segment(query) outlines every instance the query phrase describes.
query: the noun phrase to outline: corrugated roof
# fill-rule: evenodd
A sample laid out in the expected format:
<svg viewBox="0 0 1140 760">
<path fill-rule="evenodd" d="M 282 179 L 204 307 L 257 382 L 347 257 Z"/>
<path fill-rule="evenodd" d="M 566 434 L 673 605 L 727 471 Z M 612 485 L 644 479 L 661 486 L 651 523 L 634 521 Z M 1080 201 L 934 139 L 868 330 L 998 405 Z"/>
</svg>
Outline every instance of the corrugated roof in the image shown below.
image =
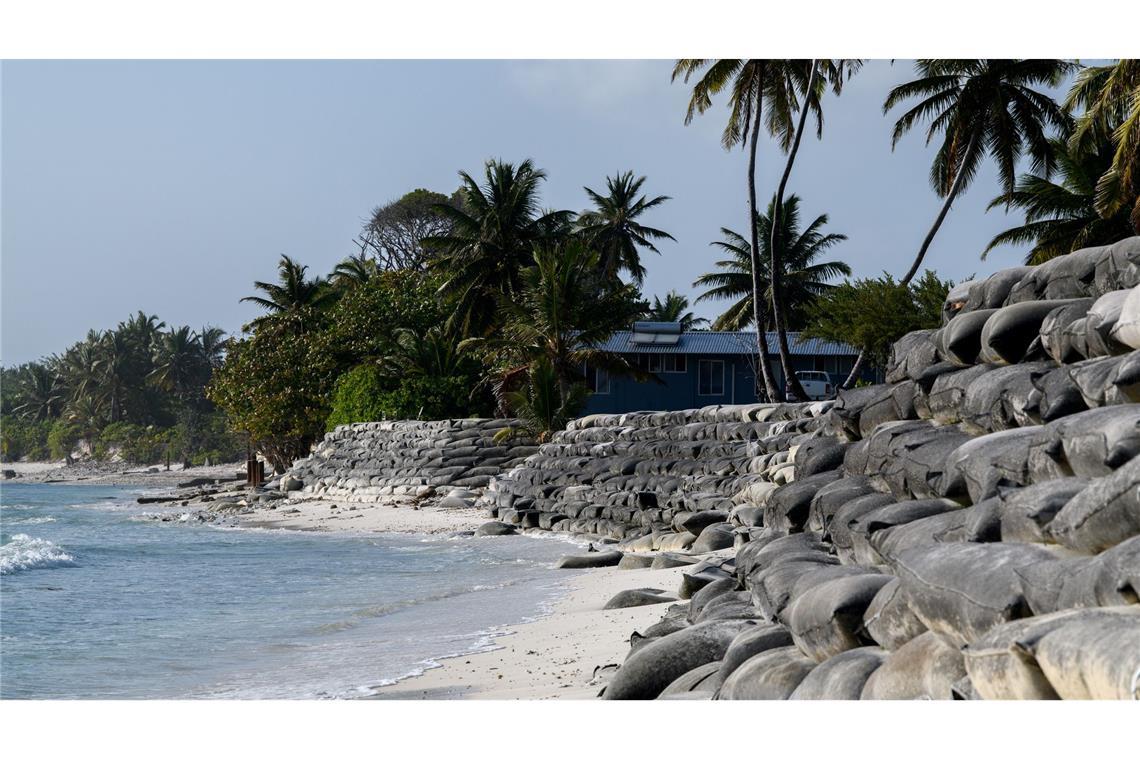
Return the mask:
<svg viewBox="0 0 1140 760">
<path fill-rule="evenodd" d="M 603 350 L 618 353 L 696 354 L 753 355 L 757 353 L 756 333 L 746 331 L 734 332 L 692 331 L 683 333 L 678 343 L 673 345 L 633 343 L 631 339 L 634 332 L 627 330 L 615 332 L 608 340 L 597 347 Z M 802 338 L 798 332 L 787 332 L 789 347 L 792 356 L 857 356 L 858 350 L 847 344 L 813 338 Z M 767 332 L 768 351 L 772 356 L 778 353 L 777 332 Z"/>
</svg>

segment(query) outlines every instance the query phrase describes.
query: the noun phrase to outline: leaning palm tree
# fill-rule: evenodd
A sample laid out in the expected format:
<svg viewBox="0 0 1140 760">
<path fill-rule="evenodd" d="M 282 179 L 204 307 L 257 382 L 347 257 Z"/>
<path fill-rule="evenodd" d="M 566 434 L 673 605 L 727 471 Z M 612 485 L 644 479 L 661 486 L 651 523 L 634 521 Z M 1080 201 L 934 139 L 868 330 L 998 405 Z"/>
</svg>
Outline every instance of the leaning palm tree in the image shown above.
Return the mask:
<svg viewBox="0 0 1140 760">
<path fill-rule="evenodd" d="M 750 271 L 758 274 L 762 268 L 759 259 L 761 247 L 753 221 L 759 216 L 755 183 L 756 159 L 760 128 L 762 120 L 766 130 L 786 149 L 791 145 L 794 134 L 794 112 L 788 98 L 790 91 L 782 86 L 788 79 L 805 70 L 794 61 L 762 59 L 678 59 L 672 73 L 673 82 L 680 78 L 686 83 L 698 72 L 703 72 L 694 84 L 684 122 L 690 124 L 695 115 L 705 113 L 712 105 L 713 97 L 725 90 L 729 91 L 729 120 L 722 134 L 722 144 L 726 150 L 738 145 L 747 148 L 749 156 L 747 178 L 751 265 Z M 769 398 L 778 398 L 778 392 L 769 361 L 766 337 L 758 330 L 758 347 L 764 390 Z M 760 279 L 753 278 L 753 321 L 758 324 L 768 324 Z M 818 98 L 808 101 L 808 108 L 818 108 Z M 765 101 L 770 107 L 764 111 Z"/>
<path fill-rule="evenodd" d="M 16 370 L 15 381 L 19 403 L 13 410 L 16 415 L 32 421 L 42 421 L 57 417 L 65 399 L 59 375 L 51 366 L 37 362 L 32 362 L 21 366 Z"/>
<path fill-rule="evenodd" d="M 1034 88 L 1041 85 L 1054 87 L 1077 66 L 1072 62 L 1050 59 L 1038 60 L 964 59 L 948 60 L 920 59 L 915 63 L 920 78 L 892 89 L 884 103 L 884 113 L 910 98 L 921 100 L 899 117 L 893 129 L 892 148 L 919 120 L 930 120 L 925 139 L 928 145 L 938 135 L 944 136 L 930 171 L 931 186 L 944 201 L 911 266 L 898 285 L 906 286 L 917 273 L 931 243 L 956 197 L 967 188 L 987 155 L 997 163 L 1005 201 L 1011 203 L 1016 181 L 1016 162 L 1025 154 L 1031 161 L 1031 170 L 1049 178 L 1057 162 L 1047 134 L 1049 127 L 1063 132 L 1071 126 L 1071 118 L 1049 95 Z"/>
<path fill-rule="evenodd" d="M 1064 103 L 1065 107 L 1071 109 L 1083 108 L 1084 112 L 1079 118 L 1070 139 L 1071 147 L 1080 154 L 1092 150 L 1099 153 L 1099 147 L 1109 136 L 1115 149 L 1110 166 L 1098 180 L 1096 191 L 1096 209 L 1106 220 L 1124 208 L 1129 208 L 1134 231 L 1140 234 L 1140 59 L 1123 59 L 1112 65 L 1085 68 L 1078 75 Z"/>
<path fill-rule="evenodd" d="M 842 261 L 818 261 L 831 247 L 846 239 L 845 235 L 821 231 L 828 222 L 827 214 L 818 216 L 804 230 L 800 230 L 799 197 L 792 193 L 784 202 L 784 211 L 779 216 L 784 231 L 775 237 L 784 248 L 778 258 L 786 265 L 781 285 L 784 291 L 783 300 L 788 306 L 789 325 L 797 326 L 802 323 L 807 308 L 816 297 L 833 287 L 829 281 L 839 276 L 849 276 L 852 270 Z M 706 290 L 695 301 L 730 300 L 733 304 L 712 323 L 715 330 L 742 330 L 755 323 L 752 304 L 754 279 L 761 281 L 763 298 L 770 300 L 771 281 L 768 268 L 771 255 L 761 256 L 759 277 L 754 278 L 748 240 L 736 232 L 722 228 L 724 239 L 711 244 L 728 254 L 729 258 L 715 263 L 719 270 L 701 276 L 693 284 Z M 767 247 L 772 239 L 770 232 L 773 207 L 770 203 L 768 213 L 757 220 L 759 236 Z M 771 321 L 758 326 L 758 332 L 762 334 L 772 327 Z"/>
<path fill-rule="evenodd" d="M 639 247 L 659 254 L 653 240 L 676 240 L 667 232 L 643 225 L 638 220 L 643 214 L 669 200 L 669 196 L 657 196 L 651 199 L 638 194 L 647 177 L 642 176 L 635 179 L 632 170 L 606 179 L 607 195 L 602 195 L 587 187 L 584 188 L 594 205 L 594 209 L 579 216 L 580 231 L 600 253 L 600 268 L 607 277 L 616 278 L 621 270 L 627 271 L 635 283 L 642 284 L 646 271 L 640 260 Z"/>
<path fill-rule="evenodd" d="M 266 309 L 270 314 L 255 319 L 251 324 L 256 327 L 275 315 L 297 314 L 308 309 L 319 310 L 331 304 L 337 297 L 335 290 L 331 289 L 323 278 L 306 279 L 307 266 L 299 264 L 286 255 L 282 255 L 278 265 L 279 276 L 277 283 L 255 282 L 254 287 L 266 294 L 266 297 L 256 296 L 248 296 L 239 300 L 254 303 Z"/>
<path fill-rule="evenodd" d="M 1007 205 L 1022 210 L 1025 215 L 1025 223 L 1000 233 L 992 239 L 982 254 L 983 259 L 994 248 L 1004 244 L 1031 245 L 1025 259 L 1027 264 L 1038 264 L 1081 248 L 1112 243 L 1134 233 L 1129 217 L 1130 206 L 1123 205 L 1106 219 L 1097 212 L 1096 201 L 1098 180 L 1111 168 L 1115 153 L 1113 144 L 1103 138 L 1095 148 L 1077 149 L 1067 138 L 1053 140 L 1060 182 L 1055 182 L 1039 174 L 1027 173 L 1021 176 L 1011 196 L 998 196 L 990 204 L 989 209 Z"/>
<path fill-rule="evenodd" d="M 679 322 L 683 331 L 687 331 L 699 326 L 708 325 L 708 320 L 704 318 L 697 318 L 692 312 L 688 310 L 690 303 L 688 298 L 674 290 L 667 292 L 664 302 L 654 295 L 653 305 L 647 310 L 647 316 L 650 320 L 664 322 Z"/>
<path fill-rule="evenodd" d="M 533 247 L 564 232 L 573 216 L 569 211 L 540 211 L 538 188 L 547 175 L 527 160 L 518 165 L 492 160 L 485 164 L 484 184 L 480 184 L 466 172 L 461 172 L 461 204 L 437 204 L 435 209 L 452 223 L 448 234 L 425 238 L 422 242 L 437 252 L 429 266 L 445 276 L 440 295 L 455 298 L 457 306 L 448 323 L 458 332 L 468 336 L 487 335 L 496 324 L 496 307 L 499 297 L 513 297 L 522 287 L 522 272 L 534 262 Z"/>
</svg>

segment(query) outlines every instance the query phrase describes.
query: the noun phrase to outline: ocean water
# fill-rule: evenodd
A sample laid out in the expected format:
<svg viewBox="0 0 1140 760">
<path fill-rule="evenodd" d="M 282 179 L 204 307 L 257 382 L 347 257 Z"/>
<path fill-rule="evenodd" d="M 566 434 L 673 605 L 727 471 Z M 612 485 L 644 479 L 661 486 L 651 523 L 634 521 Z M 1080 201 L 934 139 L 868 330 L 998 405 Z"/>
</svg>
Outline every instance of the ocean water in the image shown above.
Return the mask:
<svg viewBox="0 0 1140 760">
<path fill-rule="evenodd" d="M 541 614 L 571 573 L 552 569 L 553 561 L 570 548 L 562 539 L 525 537 L 452 538 L 411 534 L 343 535 L 170 524 L 140 519 L 142 513 L 162 510 L 133 503 L 138 491 L 102 486 L 5 483 L 0 490 L 0 698 L 348 698 L 372 695 L 377 687 L 432 667 L 441 658 L 493 648 L 498 629 Z"/>
</svg>

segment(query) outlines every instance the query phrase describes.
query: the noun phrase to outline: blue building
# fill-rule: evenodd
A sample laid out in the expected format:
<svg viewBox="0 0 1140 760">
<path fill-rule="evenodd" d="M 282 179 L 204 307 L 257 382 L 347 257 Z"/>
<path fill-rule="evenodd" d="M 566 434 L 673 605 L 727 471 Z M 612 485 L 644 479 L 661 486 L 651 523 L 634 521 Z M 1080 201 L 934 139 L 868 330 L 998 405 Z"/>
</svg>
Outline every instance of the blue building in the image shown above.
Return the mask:
<svg viewBox="0 0 1140 760">
<path fill-rule="evenodd" d="M 585 413 L 618 413 L 641 410 L 675 410 L 722 404 L 744 404 L 757 402 L 758 347 L 755 332 L 682 331 L 679 323 L 659 322 L 635 322 L 632 330 L 617 331 L 600 348 L 623 356 L 646 372 L 652 373 L 661 381 L 639 381 L 631 377 L 613 377 L 600 368 L 586 367 L 587 383 L 592 392 L 587 402 Z M 798 333 L 788 332 L 789 347 L 795 371 L 812 370 L 828 372 L 834 384 L 843 383 L 854 364 L 858 351 L 849 345 L 816 339 L 801 338 Z M 785 385 L 778 354 L 776 332 L 767 333 L 769 356 L 773 375 L 781 389 Z M 863 376 L 869 380 L 875 379 L 873 370 L 864 370 Z"/>
</svg>

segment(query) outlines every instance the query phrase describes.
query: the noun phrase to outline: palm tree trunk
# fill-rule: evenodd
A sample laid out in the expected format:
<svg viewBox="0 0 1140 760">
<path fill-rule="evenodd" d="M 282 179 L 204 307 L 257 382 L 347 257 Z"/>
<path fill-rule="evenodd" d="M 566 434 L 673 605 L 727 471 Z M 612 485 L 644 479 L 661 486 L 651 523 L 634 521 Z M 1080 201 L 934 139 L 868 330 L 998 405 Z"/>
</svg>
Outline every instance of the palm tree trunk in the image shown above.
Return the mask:
<svg viewBox="0 0 1140 760">
<path fill-rule="evenodd" d="M 752 301 L 754 322 L 756 326 L 760 371 L 763 378 L 765 391 L 769 401 L 779 401 L 776 384 L 771 369 L 768 352 L 766 332 L 766 321 L 762 308 L 764 301 L 761 294 L 759 241 L 756 221 L 758 217 L 756 196 L 755 177 L 757 146 L 762 111 L 763 79 L 757 89 L 757 105 L 755 118 L 752 125 L 749 148 L 748 187 L 749 199 L 749 228 L 751 232 L 751 255 L 753 296 Z"/>
<path fill-rule="evenodd" d="M 800 116 L 795 135 L 775 199 L 771 219 L 770 268 L 772 313 L 777 333 L 779 355 L 786 388 L 795 400 L 807 400 L 806 395 L 792 368 L 783 311 L 783 298 L 780 284 L 783 267 L 778 241 L 783 197 L 801 141 L 809 107 L 809 102 L 817 76 L 816 59 L 811 60 L 811 69 L 800 112 Z"/>
<path fill-rule="evenodd" d="M 910 269 L 900 282 L 900 287 L 906 287 L 916 274 L 923 260 L 932 241 L 944 220 L 951 206 L 962 186 L 964 172 L 959 168 L 939 213 L 927 235 Z M 976 136 L 971 138 L 971 140 L 966 149 L 965 156 L 970 156 L 975 146 Z"/>
<path fill-rule="evenodd" d="M 846 380 L 840 385 L 841 389 L 848 389 L 852 387 L 860 371 L 865 360 L 865 349 L 861 349 Z"/>
</svg>

